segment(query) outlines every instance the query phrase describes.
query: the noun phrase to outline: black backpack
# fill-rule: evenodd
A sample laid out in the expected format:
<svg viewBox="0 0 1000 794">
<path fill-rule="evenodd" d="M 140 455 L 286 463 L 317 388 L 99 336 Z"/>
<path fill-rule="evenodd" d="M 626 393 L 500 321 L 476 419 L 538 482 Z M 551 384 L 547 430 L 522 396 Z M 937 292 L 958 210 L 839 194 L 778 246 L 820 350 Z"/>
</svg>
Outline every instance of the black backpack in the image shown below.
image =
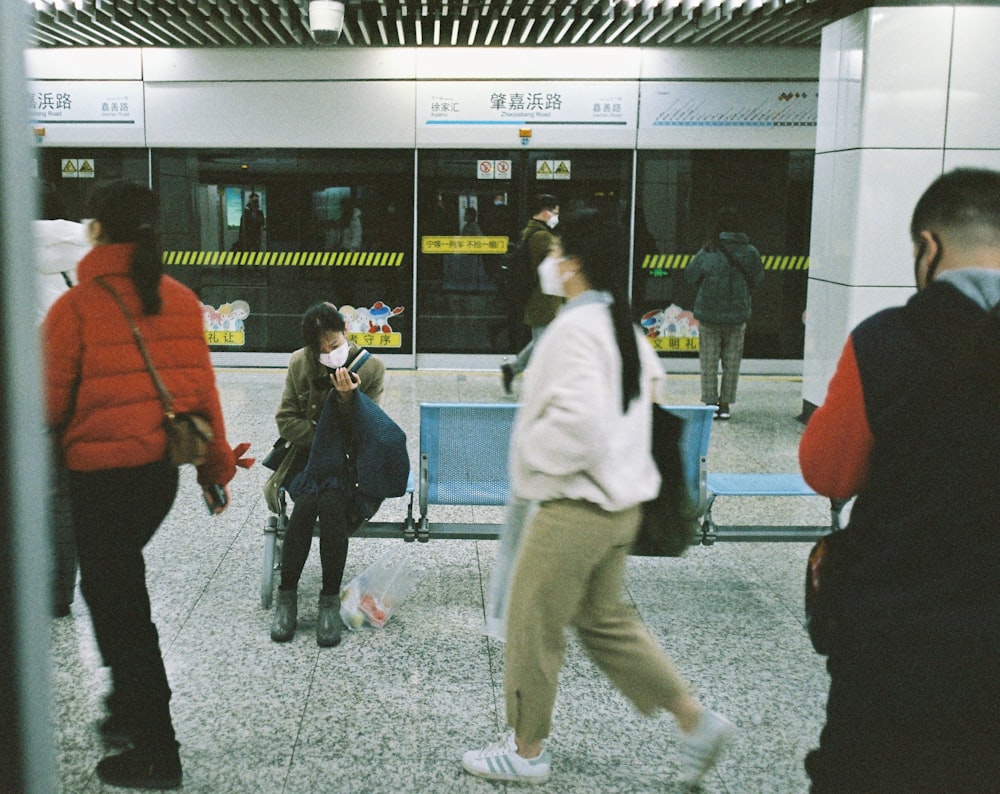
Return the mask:
<svg viewBox="0 0 1000 794">
<path fill-rule="evenodd" d="M 509 307 L 518 308 L 525 306 L 531 291 L 537 280 L 537 275 L 534 271 L 529 245 L 531 238 L 542 229 L 534 229 L 522 240 L 510 239 L 506 253 L 502 255 L 496 281 L 499 295 Z"/>
</svg>

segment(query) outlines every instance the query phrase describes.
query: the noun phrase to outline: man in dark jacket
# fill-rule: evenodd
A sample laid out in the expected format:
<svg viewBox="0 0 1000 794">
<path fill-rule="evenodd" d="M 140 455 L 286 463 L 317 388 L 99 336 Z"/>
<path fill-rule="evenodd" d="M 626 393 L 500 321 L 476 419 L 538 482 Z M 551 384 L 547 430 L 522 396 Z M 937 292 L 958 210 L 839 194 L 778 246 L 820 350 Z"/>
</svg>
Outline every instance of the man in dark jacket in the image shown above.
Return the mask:
<svg viewBox="0 0 1000 794">
<path fill-rule="evenodd" d="M 839 618 L 831 634 L 828 666 L 832 678 L 820 747 L 805 760 L 815 792 L 997 792 L 1000 776 L 1000 404 L 1000 172 L 965 169 L 946 174 L 934 182 L 916 205 L 911 225 L 918 293 L 904 306 L 879 312 L 858 326 L 847 341 L 823 404 L 811 418 L 801 441 L 800 460 L 805 480 L 821 494 L 844 499 L 857 494 L 846 538 L 849 555 L 844 584 L 832 607 Z"/>
<path fill-rule="evenodd" d="M 545 294 L 541 290 L 537 275 L 537 267 L 548 254 L 554 238 L 552 231 L 558 222 L 559 206 L 556 197 L 550 194 L 538 194 L 532 200 L 532 216 L 520 235 L 521 245 L 526 246 L 530 267 L 528 277 L 531 281 L 526 304 L 523 310 L 523 323 L 531 329 L 531 339 L 519 353 L 513 362 L 501 366 L 503 388 L 507 394 L 511 393 L 513 380 L 519 374 L 523 373 L 529 362 L 534 344 L 554 318 L 564 302 L 563 298 Z"/>
</svg>

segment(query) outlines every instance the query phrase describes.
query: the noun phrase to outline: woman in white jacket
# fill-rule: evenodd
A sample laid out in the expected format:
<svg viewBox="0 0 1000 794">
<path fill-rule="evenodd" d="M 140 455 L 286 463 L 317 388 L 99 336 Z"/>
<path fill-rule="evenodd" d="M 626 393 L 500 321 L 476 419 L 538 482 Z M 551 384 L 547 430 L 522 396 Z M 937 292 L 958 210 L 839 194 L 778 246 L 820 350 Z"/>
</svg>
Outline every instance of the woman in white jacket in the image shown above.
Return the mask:
<svg viewBox="0 0 1000 794">
<path fill-rule="evenodd" d="M 657 357 L 630 320 L 630 307 L 616 286 L 616 277 L 627 265 L 617 245 L 615 229 L 594 210 L 582 210 L 561 219 L 550 254 L 538 267 L 541 289 L 548 294 L 565 296 L 568 300 L 538 344 L 525 375 L 521 405 L 512 434 L 510 464 L 514 496 L 539 503 L 539 509 L 525 530 L 510 588 L 504 670 L 506 717 L 512 731 L 500 743 L 463 754 L 463 767 L 472 774 L 491 779 L 541 784 L 550 776 L 550 758 L 542 743 L 549 734 L 558 676 L 564 660 L 565 630 L 573 626 L 587 654 L 644 715 L 663 709 L 674 713 L 683 735 L 683 780 L 694 786 L 711 767 L 734 726 L 696 701 L 666 655 L 621 597 L 626 560 L 639 528 L 642 503 L 657 496 L 661 479 L 651 455 L 651 405 L 655 383 L 663 374 Z"/>
</svg>

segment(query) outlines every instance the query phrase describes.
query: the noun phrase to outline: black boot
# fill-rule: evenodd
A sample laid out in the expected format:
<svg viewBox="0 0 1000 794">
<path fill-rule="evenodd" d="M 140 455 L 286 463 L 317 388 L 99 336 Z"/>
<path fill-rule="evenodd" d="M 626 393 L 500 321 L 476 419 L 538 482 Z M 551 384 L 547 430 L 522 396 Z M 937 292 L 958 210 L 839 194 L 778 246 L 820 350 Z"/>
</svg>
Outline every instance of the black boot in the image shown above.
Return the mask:
<svg viewBox="0 0 1000 794">
<path fill-rule="evenodd" d="M 274 611 L 274 615 L 270 631 L 271 639 L 276 642 L 287 642 L 293 638 L 297 623 L 297 590 L 283 590 L 278 588 Z"/>
<path fill-rule="evenodd" d="M 340 598 L 336 595 L 327 595 L 320 593 L 319 600 L 317 622 L 317 644 L 321 647 L 334 647 L 340 643 L 342 622 L 339 614 Z"/>
<path fill-rule="evenodd" d="M 127 788 L 156 789 L 162 790 L 179 788 L 182 784 L 183 774 L 176 742 L 173 749 L 153 750 L 146 748 L 133 748 L 118 755 L 106 757 L 99 762 L 96 769 L 98 778 L 106 784 Z"/>
</svg>

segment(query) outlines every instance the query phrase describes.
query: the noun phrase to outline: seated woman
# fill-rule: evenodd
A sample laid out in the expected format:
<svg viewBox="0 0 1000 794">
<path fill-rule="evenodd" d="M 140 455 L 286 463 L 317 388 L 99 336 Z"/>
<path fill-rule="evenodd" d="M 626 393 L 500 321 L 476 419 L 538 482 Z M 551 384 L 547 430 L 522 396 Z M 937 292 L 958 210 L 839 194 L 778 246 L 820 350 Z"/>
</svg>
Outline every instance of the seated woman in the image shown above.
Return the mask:
<svg viewBox="0 0 1000 794">
<path fill-rule="evenodd" d="M 345 320 L 331 303 L 318 303 L 303 314 L 301 329 L 305 346 L 292 354 L 276 422 L 280 435 L 291 444 L 290 451 L 267 485 L 268 500 L 273 509 L 277 489 L 303 471 L 309 458 L 317 423 L 331 389 L 335 391 L 337 409 L 346 415 L 358 389 L 377 404 L 383 392 L 385 364 L 372 355 L 353 373 L 348 368 L 363 350 L 347 340 Z M 343 488 L 333 487 L 314 493 L 301 493 L 296 500 L 284 537 L 281 576 L 271 628 L 271 639 L 281 643 L 293 638 L 297 623 L 297 586 L 310 550 L 315 522 L 319 518 L 322 582 L 317 620 L 317 643 L 322 647 L 335 647 L 340 641 L 339 593 L 347 555 L 349 536 L 357 527 L 348 517 L 348 501 Z"/>
</svg>

